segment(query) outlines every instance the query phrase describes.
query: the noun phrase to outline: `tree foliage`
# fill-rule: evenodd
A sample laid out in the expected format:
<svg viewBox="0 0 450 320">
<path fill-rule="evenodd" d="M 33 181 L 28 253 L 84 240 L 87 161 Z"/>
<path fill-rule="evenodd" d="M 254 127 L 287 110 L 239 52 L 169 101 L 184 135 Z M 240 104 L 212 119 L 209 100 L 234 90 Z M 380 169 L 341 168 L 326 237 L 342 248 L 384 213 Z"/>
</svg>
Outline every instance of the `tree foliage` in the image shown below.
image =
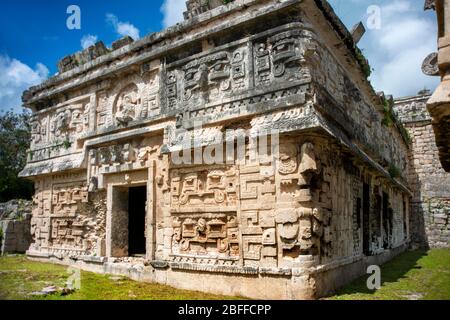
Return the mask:
<svg viewBox="0 0 450 320">
<path fill-rule="evenodd" d="M 19 172 L 23 169 L 26 163 L 31 133 L 30 126 L 30 114 L 26 112 L 19 114 L 11 112 L 0 114 L 0 202 L 5 202 L 14 199 L 30 199 L 34 191 L 33 182 L 18 177 Z"/>
</svg>

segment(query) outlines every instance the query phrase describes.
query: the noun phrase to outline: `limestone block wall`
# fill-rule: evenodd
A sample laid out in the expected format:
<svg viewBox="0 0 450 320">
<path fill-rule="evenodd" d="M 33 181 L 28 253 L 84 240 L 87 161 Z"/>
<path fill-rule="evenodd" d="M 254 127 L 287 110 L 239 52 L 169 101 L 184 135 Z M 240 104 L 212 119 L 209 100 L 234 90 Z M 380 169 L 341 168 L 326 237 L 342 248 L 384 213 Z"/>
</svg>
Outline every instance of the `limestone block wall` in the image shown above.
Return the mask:
<svg viewBox="0 0 450 320">
<path fill-rule="evenodd" d="M 31 238 L 29 234 L 30 226 L 30 218 L 21 221 L 15 220 L 4 220 L 0 221 L 0 228 L 2 231 L 2 236 L 0 242 L 1 245 L 0 250 L 0 254 L 13 253 L 25 253 L 28 249 L 31 242 Z"/>
<path fill-rule="evenodd" d="M 31 204 L 29 201 L 23 200 L 12 200 L 8 202 L 0 204 L 0 254 L 15 253 L 25 253 L 28 249 L 32 240 L 30 234 Z"/>
<path fill-rule="evenodd" d="M 411 232 L 413 243 L 420 245 L 427 245 L 433 247 L 450 247 L 450 174 L 445 172 L 440 161 L 431 119 L 426 107 L 427 100 L 431 97 L 427 95 L 418 95 L 420 96 L 406 98 L 397 100 L 395 109 L 399 118 L 404 124 L 412 139 L 412 146 L 409 158 L 410 169 L 408 179 L 413 191 L 413 196 L 411 206 Z"/>
</svg>

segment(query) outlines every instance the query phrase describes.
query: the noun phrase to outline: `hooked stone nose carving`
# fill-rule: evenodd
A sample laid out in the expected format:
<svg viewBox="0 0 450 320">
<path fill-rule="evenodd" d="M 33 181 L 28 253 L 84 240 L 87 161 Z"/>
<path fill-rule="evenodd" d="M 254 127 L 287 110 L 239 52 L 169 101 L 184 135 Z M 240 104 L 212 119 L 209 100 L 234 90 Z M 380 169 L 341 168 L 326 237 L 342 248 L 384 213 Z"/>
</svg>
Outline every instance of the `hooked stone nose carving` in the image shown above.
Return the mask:
<svg viewBox="0 0 450 320">
<path fill-rule="evenodd" d="M 306 174 L 315 172 L 317 169 L 316 156 L 314 150 L 314 145 L 311 143 L 305 143 L 301 148 L 301 162 L 299 168 L 300 173 L 302 174 Z"/>
</svg>

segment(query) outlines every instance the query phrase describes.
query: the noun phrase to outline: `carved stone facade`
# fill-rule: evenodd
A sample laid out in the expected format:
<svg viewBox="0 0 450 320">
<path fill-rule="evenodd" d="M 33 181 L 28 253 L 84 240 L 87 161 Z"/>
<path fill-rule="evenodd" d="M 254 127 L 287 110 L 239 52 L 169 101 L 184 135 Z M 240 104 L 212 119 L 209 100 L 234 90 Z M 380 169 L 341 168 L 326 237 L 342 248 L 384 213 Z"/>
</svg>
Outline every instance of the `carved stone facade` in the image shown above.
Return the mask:
<svg viewBox="0 0 450 320">
<path fill-rule="evenodd" d="M 84 65 L 70 67 L 40 86 L 32 88 L 24 94 L 24 104 L 33 110 L 33 140 L 28 163 L 21 175 L 34 179 L 36 186 L 32 224 L 33 243 L 28 252 L 28 257 L 74 264 L 93 271 L 127 274 L 136 279 L 164 283 L 183 288 L 260 298 L 314 298 L 326 295 L 366 271 L 365 265 L 383 262 L 400 252 L 409 244 L 410 192 L 408 185 L 408 146 L 397 126 L 382 126 L 383 100 L 374 91 L 365 77 L 350 36 L 325 1 L 238 0 L 224 6 L 210 2 L 206 7 L 199 1 L 188 1 L 187 20 L 179 25 L 106 54 Z M 400 174 L 394 177 L 388 170 L 393 167 L 399 168 Z M 193 146 L 188 138 L 197 136 Z M 199 284 L 199 274 L 206 280 Z"/>
</svg>

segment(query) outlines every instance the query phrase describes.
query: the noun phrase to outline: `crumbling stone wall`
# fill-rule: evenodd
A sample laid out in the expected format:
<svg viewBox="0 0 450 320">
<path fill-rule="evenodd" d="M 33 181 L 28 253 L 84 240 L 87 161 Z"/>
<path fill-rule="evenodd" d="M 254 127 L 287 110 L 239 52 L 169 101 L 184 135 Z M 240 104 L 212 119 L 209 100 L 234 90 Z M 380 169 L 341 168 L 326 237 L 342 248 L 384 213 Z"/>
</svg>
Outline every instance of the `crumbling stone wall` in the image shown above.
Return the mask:
<svg viewBox="0 0 450 320">
<path fill-rule="evenodd" d="M 31 241 L 30 230 L 31 208 L 31 202 L 23 200 L 12 200 L 8 202 L 0 204 L 0 254 L 13 253 L 25 253 L 29 248 Z"/>
<path fill-rule="evenodd" d="M 413 191 L 411 219 L 411 234 L 413 243 L 417 245 L 435 247 L 450 247 L 450 174 L 445 172 L 439 159 L 439 154 L 435 139 L 431 118 L 427 110 L 426 104 L 431 95 L 425 94 L 413 97 L 397 99 L 395 109 L 398 116 L 411 136 L 412 144 L 409 163 L 410 167 L 408 179 Z"/>
<path fill-rule="evenodd" d="M 33 214 L 30 232 L 34 240 L 29 250 L 47 252 L 59 257 L 65 256 L 90 255 L 104 256 L 106 219 L 106 196 L 104 192 L 93 192 L 89 194 L 85 173 L 73 173 L 49 176 L 44 179 L 36 179 L 35 184 L 35 195 L 33 199 Z"/>
</svg>

